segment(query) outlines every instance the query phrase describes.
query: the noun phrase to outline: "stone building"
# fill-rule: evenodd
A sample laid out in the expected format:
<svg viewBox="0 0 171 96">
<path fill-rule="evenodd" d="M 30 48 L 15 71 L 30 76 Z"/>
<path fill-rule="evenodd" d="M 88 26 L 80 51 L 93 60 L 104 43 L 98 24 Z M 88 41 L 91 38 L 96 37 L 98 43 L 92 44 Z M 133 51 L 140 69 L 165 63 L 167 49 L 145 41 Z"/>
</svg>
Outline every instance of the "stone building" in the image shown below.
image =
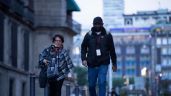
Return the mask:
<svg viewBox="0 0 171 96">
<path fill-rule="evenodd" d="M 0 0 L 0 86 L 0 96 L 31 96 L 30 91 L 30 78 L 30 74 L 38 72 L 40 70 L 37 68 L 38 62 L 38 55 L 43 49 L 51 44 L 51 39 L 54 34 L 58 33 L 63 35 L 65 39 L 64 47 L 68 49 L 72 49 L 72 37 L 80 32 L 81 28 L 81 25 L 72 19 L 72 11 L 80 11 L 78 6 L 74 0 Z M 37 83 L 38 83 L 36 79 L 35 94 L 43 94 L 41 90 L 39 89 Z"/>
</svg>

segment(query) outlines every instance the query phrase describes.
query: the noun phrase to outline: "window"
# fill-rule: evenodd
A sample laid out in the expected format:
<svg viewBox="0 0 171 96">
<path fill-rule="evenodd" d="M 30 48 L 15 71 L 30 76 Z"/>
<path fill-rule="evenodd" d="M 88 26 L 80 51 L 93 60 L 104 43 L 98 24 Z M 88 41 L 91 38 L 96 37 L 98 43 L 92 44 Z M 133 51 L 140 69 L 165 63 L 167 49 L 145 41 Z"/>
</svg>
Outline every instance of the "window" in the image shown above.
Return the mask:
<svg viewBox="0 0 171 96">
<path fill-rule="evenodd" d="M 148 19 L 148 17 L 142 17 L 142 18 L 144 21 Z"/>
<path fill-rule="evenodd" d="M 169 79 L 170 81 L 171 77 L 171 72 L 164 72 L 162 76 L 162 79 Z"/>
<path fill-rule="evenodd" d="M 171 66 L 171 59 L 168 59 L 168 65 Z"/>
<path fill-rule="evenodd" d="M 121 48 L 120 47 L 116 47 L 115 49 L 117 54 L 121 54 Z"/>
<path fill-rule="evenodd" d="M 162 40 L 162 44 L 165 45 L 167 45 L 167 38 L 163 38 Z"/>
<path fill-rule="evenodd" d="M 135 47 L 131 46 L 128 46 L 126 49 L 126 53 L 129 54 L 135 54 Z"/>
<path fill-rule="evenodd" d="M 144 45 L 141 49 L 141 54 L 149 54 L 150 52 L 150 48 L 145 45 L 145 47 Z"/>
<path fill-rule="evenodd" d="M 161 45 L 162 41 L 162 39 L 161 38 L 157 38 L 156 43 L 158 44 L 156 45 Z"/>
<path fill-rule="evenodd" d="M 160 19 L 159 18 L 158 16 L 153 16 L 152 18 L 156 20 Z"/>
<path fill-rule="evenodd" d="M 117 61 L 117 67 L 122 69 L 122 61 L 118 56 Z"/>
<path fill-rule="evenodd" d="M 133 25 L 133 21 L 132 18 L 126 18 L 125 21 L 125 25 Z"/>
<path fill-rule="evenodd" d="M 24 82 L 22 82 L 22 87 L 21 92 L 21 96 L 25 96 L 26 92 L 26 83 Z"/>
<path fill-rule="evenodd" d="M 140 58 L 140 64 L 141 68 L 146 67 L 148 68 L 150 64 L 150 57 L 144 56 Z"/>
<path fill-rule="evenodd" d="M 167 48 L 163 47 L 162 50 L 162 55 L 167 55 Z"/>
<path fill-rule="evenodd" d="M 14 96 L 14 79 L 12 78 L 10 78 L 9 83 L 9 96 Z"/>
<path fill-rule="evenodd" d="M 171 55 L 171 48 L 169 46 L 168 51 L 168 55 Z"/>
<path fill-rule="evenodd" d="M 171 15 L 169 18 L 169 22 L 171 22 Z"/>
<path fill-rule="evenodd" d="M 169 37 L 168 40 L 168 44 L 171 45 L 171 37 Z"/>
<path fill-rule="evenodd" d="M 27 30 L 24 34 L 24 70 L 27 71 L 29 70 L 29 32 Z"/>
<path fill-rule="evenodd" d="M 125 67 L 129 69 L 129 68 L 133 69 L 136 68 L 136 64 L 135 57 L 131 56 L 127 57 L 126 56 Z"/>
<path fill-rule="evenodd" d="M 162 60 L 162 64 L 163 66 L 167 66 L 167 58 L 163 58 Z"/>
<path fill-rule="evenodd" d="M 12 26 L 11 39 L 11 53 L 12 51 L 11 56 L 12 62 L 12 66 L 17 67 L 17 24 L 13 22 Z"/>
<path fill-rule="evenodd" d="M 0 13 L 0 62 L 3 61 L 3 60 L 4 56 L 3 58 L 4 46 L 4 18 L 3 14 Z"/>
<path fill-rule="evenodd" d="M 136 22 L 139 18 L 137 17 L 135 17 Z"/>
</svg>

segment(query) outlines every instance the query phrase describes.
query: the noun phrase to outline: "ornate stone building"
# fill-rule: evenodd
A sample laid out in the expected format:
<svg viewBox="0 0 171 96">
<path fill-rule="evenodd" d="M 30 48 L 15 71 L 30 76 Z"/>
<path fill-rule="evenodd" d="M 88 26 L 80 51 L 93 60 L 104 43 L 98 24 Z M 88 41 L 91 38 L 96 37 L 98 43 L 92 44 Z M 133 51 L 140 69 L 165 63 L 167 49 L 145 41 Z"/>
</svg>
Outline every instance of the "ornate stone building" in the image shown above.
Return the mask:
<svg viewBox="0 0 171 96">
<path fill-rule="evenodd" d="M 31 86 L 30 75 L 32 73 L 36 73 L 40 70 L 37 68 L 38 62 L 38 55 L 43 49 L 51 44 L 51 39 L 54 34 L 58 33 L 63 35 L 65 39 L 64 47 L 68 49 L 72 49 L 72 40 L 73 36 L 79 33 L 81 29 L 81 25 L 72 19 L 72 11 L 80 11 L 79 7 L 74 0 L 0 0 L 0 86 L 0 96 L 33 96 L 30 93 Z M 43 95 L 43 93 L 38 86 L 38 80 L 36 80 L 35 85 L 35 94 Z"/>
</svg>

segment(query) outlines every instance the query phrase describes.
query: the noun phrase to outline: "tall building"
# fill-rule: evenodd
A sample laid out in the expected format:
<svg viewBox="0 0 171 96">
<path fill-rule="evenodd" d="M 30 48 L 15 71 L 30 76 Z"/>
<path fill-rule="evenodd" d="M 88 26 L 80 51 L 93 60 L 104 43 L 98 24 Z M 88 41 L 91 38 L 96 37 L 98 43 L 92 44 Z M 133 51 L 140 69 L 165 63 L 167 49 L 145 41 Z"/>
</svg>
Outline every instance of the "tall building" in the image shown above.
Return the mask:
<svg viewBox="0 0 171 96">
<path fill-rule="evenodd" d="M 105 27 L 110 28 L 123 27 L 123 21 L 124 7 L 124 0 L 103 0 L 103 11 L 104 25 Z"/>
<path fill-rule="evenodd" d="M 150 38 L 149 35 L 150 35 L 149 32 L 138 32 L 138 33 L 134 31 L 130 32 L 120 33 L 122 32 L 117 32 L 117 31 L 113 29 L 114 30 L 110 32 L 114 35 L 113 36 L 115 45 L 115 49 L 117 54 L 117 61 L 118 69 L 114 76 L 119 77 L 132 77 L 141 76 L 141 70 L 146 67 L 146 68 L 150 68 L 151 52 Z"/>
<path fill-rule="evenodd" d="M 38 56 L 41 51 L 45 48 L 51 44 L 51 40 L 54 34 L 58 33 L 63 35 L 65 39 L 64 47 L 69 50 L 72 46 L 72 39 L 74 35 L 80 33 L 81 26 L 79 23 L 72 19 L 72 11 L 80 11 L 79 7 L 74 0 L 0 0 L 0 57 L 0 96 L 29 96 L 35 92 L 30 93 L 30 91 L 35 91 L 36 96 L 41 95 L 43 96 L 44 92 L 39 88 L 38 82 L 38 78 L 35 78 L 35 83 L 31 80 L 30 78 L 32 74 L 38 75 L 39 69 L 37 68 L 38 64 Z M 65 96 L 65 92 L 64 93 Z"/>
<path fill-rule="evenodd" d="M 116 46 L 120 46 L 117 50 L 116 52 L 120 52 L 118 54 L 121 52 L 126 52 L 127 48 L 126 45 L 128 45 L 128 46 L 129 50 L 134 50 L 133 52 L 135 52 L 135 57 L 133 60 L 136 64 L 134 65 L 138 66 L 133 68 L 135 68 L 135 72 L 132 72 L 132 77 L 133 76 L 140 76 L 141 74 L 141 67 L 137 67 L 145 64 L 141 64 L 142 62 L 146 63 L 144 67 L 151 68 L 151 67 L 147 65 L 151 65 L 151 57 L 146 57 L 149 56 L 151 56 L 151 46 L 150 48 L 151 42 L 151 35 L 152 25 L 158 24 L 156 23 L 158 22 L 162 22 L 163 20 L 167 22 L 170 22 L 171 14 L 167 9 L 159 9 L 161 10 L 151 11 L 137 12 L 137 14 L 130 14 L 128 15 L 124 14 L 124 27 L 122 28 L 110 28 L 110 32 L 112 32 Z M 129 66 L 132 64 L 128 64 L 122 59 L 128 56 L 129 55 L 123 54 L 118 57 L 122 56 L 121 57 L 121 59 L 119 58 L 118 66 L 120 63 L 122 66 L 121 68 L 122 72 L 118 71 L 120 75 L 121 76 L 125 75 L 126 70 L 124 69 L 124 70 L 122 69 L 128 67 L 126 66 L 129 65 Z M 150 47 L 146 49 L 148 49 L 147 56 L 146 55 L 144 61 L 137 57 L 141 57 L 141 48 L 145 47 L 143 46 Z M 136 46 L 129 48 L 129 46 L 132 46 L 132 44 L 135 45 L 140 45 L 136 47 Z M 141 43 L 137 41 L 141 40 Z M 128 40 L 123 40 L 123 39 L 127 39 Z M 140 50 L 138 51 L 137 52 L 135 50 Z M 140 46 L 140 49 L 136 49 L 139 48 Z M 125 62 L 126 64 L 122 63 Z M 124 43 L 127 42 L 127 44 Z M 132 39 L 135 38 L 137 39 Z M 131 51 L 127 51 L 129 52 Z M 130 73 L 131 74 L 130 72 L 127 73 Z M 120 43 L 121 42 L 123 43 Z M 129 42 L 131 43 L 128 43 Z M 132 43 L 133 42 L 135 43 Z M 126 47 L 123 47 L 124 46 Z M 121 61 L 123 62 L 120 62 Z"/>
<path fill-rule="evenodd" d="M 146 11 L 138 12 L 135 14 L 130 14 L 128 15 L 124 14 L 124 27 L 122 28 L 111 28 L 110 31 L 113 35 L 114 40 L 118 57 L 118 72 L 116 72 L 114 76 L 119 76 L 134 77 L 141 76 L 141 69 L 142 71 L 144 67 L 148 70 L 149 74 L 147 74 L 150 78 L 150 84 L 151 90 L 153 95 L 156 96 L 156 90 L 157 88 L 157 91 L 159 86 L 156 84 L 160 84 L 159 80 L 162 79 L 169 81 L 170 79 L 170 71 L 168 71 L 170 67 L 170 46 L 170 31 L 171 13 L 169 10 L 165 9 L 158 9 L 160 10 L 150 11 Z M 168 83 L 167 90 L 168 90 L 170 86 L 169 84 L 171 83 Z"/>
<path fill-rule="evenodd" d="M 128 30 L 124 32 L 130 32 L 131 30 L 136 32 L 138 34 L 140 32 L 148 32 L 150 37 L 152 38 L 155 36 L 152 37 L 151 30 L 155 28 L 152 27 L 159 23 L 160 23 L 164 26 L 163 27 L 167 24 L 163 24 L 163 22 L 167 22 L 165 23 L 171 22 L 171 12 L 166 9 L 158 9 L 160 10 L 151 11 L 147 11 L 137 12 L 137 14 L 128 15 L 124 15 L 124 23 L 125 27 L 124 30 Z M 161 40 L 161 39 L 157 39 L 157 42 L 160 42 Z M 163 38 L 162 40 L 166 40 L 164 41 L 162 42 L 164 42 L 168 41 L 167 40 Z M 164 37 L 167 38 L 167 35 Z M 119 28 L 116 30 L 120 30 Z M 151 44 L 152 47 L 152 42 Z M 151 42 L 153 41 L 149 41 Z M 159 60 L 158 58 L 157 60 Z M 152 61 L 151 62 L 152 64 Z"/>
<path fill-rule="evenodd" d="M 156 88 L 160 90 L 160 91 L 159 95 L 168 94 L 166 95 L 171 95 L 171 89 L 170 91 L 171 83 L 171 22 L 159 22 L 159 23 L 152 26 L 152 30 L 151 34 L 153 38 L 153 45 L 152 43 L 153 49 L 153 54 L 154 74 L 155 78 L 156 76 L 157 85 L 158 87 Z"/>
</svg>

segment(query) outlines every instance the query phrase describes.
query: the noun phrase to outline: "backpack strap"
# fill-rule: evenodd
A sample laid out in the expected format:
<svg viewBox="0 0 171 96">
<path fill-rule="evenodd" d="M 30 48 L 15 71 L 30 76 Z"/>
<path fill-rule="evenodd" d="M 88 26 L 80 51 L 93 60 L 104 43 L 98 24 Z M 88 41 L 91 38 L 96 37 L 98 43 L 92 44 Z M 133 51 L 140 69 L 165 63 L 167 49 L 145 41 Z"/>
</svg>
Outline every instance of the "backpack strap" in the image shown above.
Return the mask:
<svg viewBox="0 0 171 96">
<path fill-rule="evenodd" d="M 87 33 L 91 36 L 92 35 L 92 31 L 91 30 Z"/>
<path fill-rule="evenodd" d="M 106 31 L 107 36 L 110 32 L 108 31 Z"/>
</svg>

